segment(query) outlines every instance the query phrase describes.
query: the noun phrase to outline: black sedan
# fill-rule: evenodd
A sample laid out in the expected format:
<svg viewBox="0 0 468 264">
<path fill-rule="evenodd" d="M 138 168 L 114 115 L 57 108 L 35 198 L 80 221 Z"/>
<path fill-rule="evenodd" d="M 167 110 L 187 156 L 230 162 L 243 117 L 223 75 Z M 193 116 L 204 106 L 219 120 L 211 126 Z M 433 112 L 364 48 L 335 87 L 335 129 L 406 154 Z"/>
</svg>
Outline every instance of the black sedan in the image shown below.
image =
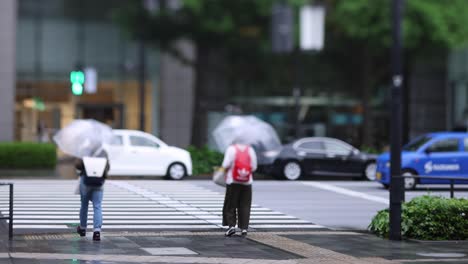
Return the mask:
<svg viewBox="0 0 468 264">
<path fill-rule="evenodd" d="M 375 180 L 376 170 L 376 155 L 368 154 L 362 152 L 350 145 L 338 139 L 322 137 L 313 137 L 309 138 L 303 138 L 285 146 L 276 153 L 269 153 L 269 155 L 275 155 L 273 162 L 269 169 L 272 174 L 278 177 L 289 180 L 296 180 L 303 176 L 315 175 L 320 176 L 346 176 L 370 180 Z"/>
</svg>

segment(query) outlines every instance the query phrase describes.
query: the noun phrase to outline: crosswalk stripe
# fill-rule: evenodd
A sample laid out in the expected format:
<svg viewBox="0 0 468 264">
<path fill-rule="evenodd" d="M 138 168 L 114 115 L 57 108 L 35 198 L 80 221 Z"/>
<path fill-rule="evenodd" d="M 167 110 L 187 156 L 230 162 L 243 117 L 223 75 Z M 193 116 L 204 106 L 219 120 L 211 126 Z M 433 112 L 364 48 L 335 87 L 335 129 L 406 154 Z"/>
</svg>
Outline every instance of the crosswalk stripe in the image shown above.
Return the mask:
<svg viewBox="0 0 468 264">
<path fill-rule="evenodd" d="M 132 208 L 118 207 L 114 208 L 109 206 L 103 209 L 104 211 L 125 212 L 147 212 L 151 211 L 168 212 L 176 212 L 177 210 L 170 208 L 165 207 L 163 208 L 149 208 L 145 207 L 137 208 Z M 31 211 L 38 211 L 43 212 L 52 211 L 50 212 L 57 211 L 69 211 L 78 212 L 79 208 L 80 207 L 26 207 L 22 207 L 18 208 L 15 204 L 15 208 L 14 210 L 15 214 L 20 211 L 24 210 Z M 8 213 L 8 207 L 4 208 L 0 208 L 1 211 L 6 213 L 7 215 Z"/>
<path fill-rule="evenodd" d="M 179 229 L 186 230 L 201 229 L 219 229 L 219 226 L 209 225 L 137 225 L 139 226 L 131 225 L 118 225 L 104 226 L 103 224 L 103 229 L 109 230 L 114 229 L 123 229 L 121 230 L 130 229 L 147 229 L 156 230 Z M 14 224 L 14 229 L 42 229 L 46 230 L 47 229 L 65 229 L 69 230 L 70 228 L 66 225 L 20 225 Z"/>
<path fill-rule="evenodd" d="M 49 216 L 58 215 L 78 215 L 79 212 L 75 209 L 68 211 L 49 211 L 45 212 L 41 211 L 24 211 L 14 212 L 15 216 L 19 216 L 26 215 L 30 216 L 37 215 Z M 185 212 L 173 211 L 151 212 L 146 212 L 148 211 L 143 212 L 139 211 L 135 211 L 130 214 L 133 215 L 185 215 Z M 104 211 L 103 214 L 104 216 L 109 215 L 109 216 L 113 215 L 124 216 L 130 215 L 126 212 L 108 212 Z M 1 211 L 0 213 L 4 214 L 8 214 L 8 211 Z M 93 215 L 93 210 L 89 210 L 89 215 Z"/>
<path fill-rule="evenodd" d="M 14 208 L 38 207 L 59 208 L 68 208 L 70 207 L 75 208 L 80 206 L 80 203 L 64 203 L 60 204 L 50 203 L 52 204 L 44 203 L 28 203 L 26 202 L 18 204 L 15 201 L 14 206 Z M 144 208 L 148 209 L 153 208 L 167 208 L 169 207 L 162 204 L 151 204 L 149 203 L 145 204 L 141 204 L 137 203 L 133 204 L 125 203 L 121 204 L 115 203 L 108 203 L 104 202 L 103 201 L 102 206 L 108 208 Z M 0 210 L 6 209 L 7 210 L 8 209 L 8 205 L 0 205 Z M 89 203 L 89 207 L 92 208 L 92 203 Z M 180 206 L 183 207 L 185 206 Z"/>
<path fill-rule="evenodd" d="M 218 226 L 208 225 L 137 225 L 139 226 L 131 225 L 113 225 L 111 226 L 103 226 L 106 230 L 109 229 L 157 229 L 161 230 L 170 229 L 189 229 L 187 230 L 196 229 L 219 229 L 219 227 Z"/>
<path fill-rule="evenodd" d="M 127 216 L 129 215 L 121 216 L 123 215 L 117 216 L 102 214 L 105 216 L 105 220 L 143 220 L 141 219 L 150 220 L 165 220 L 169 219 L 174 220 L 198 219 L 192 216 L 186 215 L 179 215 L 157 216 L 149 216 L 145 215 Z M 67 220 L 71 219 L 74 220 L 79 219 L 79 216 L 75 214 L 76 215 L 28 215 L 16 216 L 13 220 L 32 220 L 30 219 L 39 220 L 51 220 L 55 219 L 62 220 Z M 88 219 L 93 219 L 93 215 L 89 215 Z"/>
<path fill-rule="evenodd" d="M 16 216 L 31 215 L 31 216 L 38 215 L 77 215 L 80 213 L 75 209 L 73 208 L 68 211 L 47 211 L 43 210 L 37 211 L 15 211 L 14 214 Z M 150 211 L 132 211 L 130 215 L 186 215 L 186 213 L 181 211 L 169 210 L 164 211 L 156 211 L 158 212 Z M 251 218 L 255 217 L 276 218 L 296 218 L 294 217 L 285 215 L 279 212 L 275 212 L 251 212 Z M 191 215 L 201 216 L 210 215 L 216 217 L 222 216 L 222 212 L 211 213 L 207 212 L 199 211 L 194 211 Z M 109 212 L 105 211 L 103 213 L 104 216 L 108 215 L 121 216 L 126 216 L 130 214 L 126 211 L 114 211 Z M 9 211 L 0 211 L 1 214 L 8 215 Z M 93 210 L 89 210 L 89 215 L 93 215 Z"/>
<path fill-rule="evenodd" d="M 129 224 L 127 223 L 136 224 L 192 224 L 206 224 L 207 222 L 203 220 L 194 219 L 188 220 L 150 220 L 152 221 L 146 220 L 132 220 L 131 222 L 123 220 L 107 220 L 106 218 L 105 223 L 106 225 L 115 224 Z M 13 223 L 20 224 L 33 224 L 37 223 L 42 224 L 79 224 L 79 219 L 73 220 L 51 220 L 53 219 L 41 220 L 29 219 L 27 220 L 14 220 Z M 92 221 L 88 220 L 88 224 L 92 224 Z M 8 223 L 8 220 L 5 221 Z"/>
<path fill-rule="evenodd" d="M 66 225 L 22 225 L 14 224 L 13 227 L 15 229 L 45 229 L 43 230 L 52 229 L 68 229 L 70 228 Z"/>
<path fill-rule="evenodd" d="M 325 228 L 324 226 L 318 225 L 308 224 L 310 225 L 254 225 L 256 224 L 250 226 L 253 228 L 307 228 L 305 229 L 310 228 L 316 229 L 321 228 Z"/>
<path fill-rule="evenodd" d="M 140 229 L 154 229 L 158 230 L 171 229 L 185 230 L 218 229 L 222 227 L 222 210 L 225 195 L 190 183 L 182 182 L 126 181 L 108 180 L 104 189 L 103 212 L 103 229 L 135 230 Z M 80 196 L 75 194 L 76 181 L 58 181 L 48 180 L 47 182 L 33 181 L 15 181 L 14 228 L 25 230 L 56 229 L 68 229 L 79 224 L 79 218 Z M 261 229 L 301 228 L 305 229 L 324 228 L 313 223 L 252 203 L 250 227 Z M 3 191 L 0 195 L 0 214 L 8 215 L 8 194 Z M 88 223 L 92 227 L 93 214 L 91 203 L 89 204 Z"/>
<path fill-rule="evenodd" d="M 185 215 L 173 215 L 175 214 L 167 215 L 158 215 L 154 216 L 144 215 L 135 215 L 131 216 L 125 215 L 115 215 L 103 214 L 106 220 L 110 219 L 114 219 L 122 220 L 120 219 L 129 220 L 139 220 L 143 219 L 150 220 L 173 219 L 173 220 L 190 219 L 218 220 L 220 217 L 216 215 L 199 215 L 195 216 Z M 77 212 L 73 215 L 30 215 L 32 214 L 24 215 L 16 215 L 14 220 L 32 220 L 30 219 L 38 220 L 57 219 L 62 220 L 75 219 L 79 219 Z M 289 219 L 295 219 L 294 217 L 285 215 L 279 216 L 251 216 L 251 220 L 262 219 L 276 220 Z M 93 220 L 93 214 L 90 214 L 88 218 Z M 281 221 L 282 223 L 285 221 Z M 308 223 L 307 221 L 304 223 Z"/>
</svg>

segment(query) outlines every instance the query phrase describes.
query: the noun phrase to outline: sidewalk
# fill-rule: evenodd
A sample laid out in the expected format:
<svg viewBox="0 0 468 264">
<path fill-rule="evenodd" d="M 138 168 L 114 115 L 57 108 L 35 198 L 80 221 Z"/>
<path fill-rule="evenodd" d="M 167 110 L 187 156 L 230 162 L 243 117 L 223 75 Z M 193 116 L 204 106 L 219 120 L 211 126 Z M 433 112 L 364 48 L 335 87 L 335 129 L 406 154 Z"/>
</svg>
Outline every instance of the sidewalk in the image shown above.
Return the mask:
<svg viewBox="0 0 468 264">
<path fill-rule="evenodd" d="M 0 264 L 25 263 L 229 263 L 236 264 L 249 263 L 268 264 L 319 263 L 387 264 L 406 263 L 468 263 L 468 242 L 397 242 L 380 239 L 372 235 L 352 232 L 336 231 L 295 231 L 273 232 L 250 232 L 247 237 L 236 236 L 227 238 L 220 232 L 104 232 L 102 242 L 93 242 L 89 233 L 85 239 L 73 233 L 28 235 L 16 235 L 12 241 L 7 240 L 5 229 L 0 229 L 2 236 L 0 240 Z"/>
</svg>

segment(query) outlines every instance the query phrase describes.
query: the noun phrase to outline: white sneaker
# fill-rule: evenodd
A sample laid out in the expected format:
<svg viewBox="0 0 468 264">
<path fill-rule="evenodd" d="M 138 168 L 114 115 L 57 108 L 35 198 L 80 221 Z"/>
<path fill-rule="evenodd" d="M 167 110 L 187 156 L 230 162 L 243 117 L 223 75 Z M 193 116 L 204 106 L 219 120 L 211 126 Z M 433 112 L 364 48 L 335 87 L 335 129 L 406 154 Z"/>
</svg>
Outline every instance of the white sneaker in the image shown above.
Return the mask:
<svg viewBox="0 0 468 264">
<path fill-rule="evenodd" d="M 235 235 L 236 229 L 235 227 L 228 227 L 230 228 L 226 231 L 225 236 L 229 236 L 228 237 L 233 235 L 234 233 Z"/>
<path fill-rule="evenodd" d="M 242 237 L 243 236 L 246 236 L 247 234 L 247 230 L 245 229 L 244 228 L 241 232 Z"/>
</svg>

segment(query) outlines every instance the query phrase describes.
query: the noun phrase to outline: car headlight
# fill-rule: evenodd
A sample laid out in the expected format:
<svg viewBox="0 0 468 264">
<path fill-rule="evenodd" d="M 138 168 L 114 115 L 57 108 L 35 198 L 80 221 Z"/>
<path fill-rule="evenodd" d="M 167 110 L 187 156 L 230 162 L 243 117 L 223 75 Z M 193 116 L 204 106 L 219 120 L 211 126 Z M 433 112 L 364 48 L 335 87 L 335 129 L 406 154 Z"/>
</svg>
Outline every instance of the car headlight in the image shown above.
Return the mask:
<svg viewBox="0 0 468 264">
<path fill-rule="evenodd" d="M 385 163 L 385 165 L 388 169 L 391 165 L 391 164 L 389 161 Z"/>
<path fill-rule="evenodd" d="M 276 157 L 280 152 L 281 151 L 276 150 L 272 150 L 274 151 L 269 151 L 263 152 L 263 154 L 265 157 L 272 158 Z"/>
</svg>

